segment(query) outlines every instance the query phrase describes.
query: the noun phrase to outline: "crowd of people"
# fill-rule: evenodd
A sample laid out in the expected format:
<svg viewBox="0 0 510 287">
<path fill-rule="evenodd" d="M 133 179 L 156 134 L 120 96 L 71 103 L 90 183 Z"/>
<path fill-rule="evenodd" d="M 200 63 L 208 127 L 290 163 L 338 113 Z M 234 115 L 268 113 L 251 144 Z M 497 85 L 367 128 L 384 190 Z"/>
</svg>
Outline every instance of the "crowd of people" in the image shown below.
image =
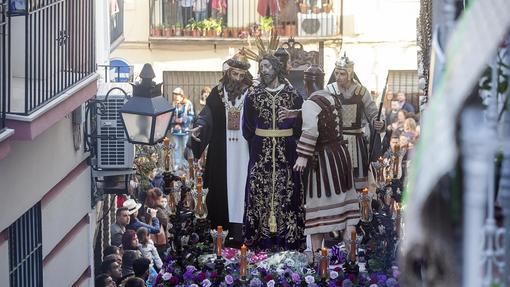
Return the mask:
<svg viewBox="0 0 510 287">
<path fill-rule="evenodd" d="M 360 218 L 358 197 L 359 191 L 369 186 L 371 154 L 374 153 L 364 133 L 365 127 L 384 138 L 379 152 L 384 158 L 405 151 L 407 158 L 419 136 L 415 107 L 406 101 L 405 93 L 386 94 L 391 107 L 381 116 L 368 90 L 355 80 L 353 62 L 344 55 L 335 64 L 334 74 L 336 81 L 324 86 L 324 73 L 319 66 L 313 65 L 304 72 L 304 84 L 308 97 L 303 98 L 286 78 L 289 56 L 285 51 L 263 53 L 258 57 L 259 75 L 255 78 L 249 73 L 250 63 L 244 49 L 225 62 L 224 76 L 215 88 L 203 90 L 204 104 L 197 117 L 190 101 L 185 98 L 183 88 L 174 88 L 173 93 L 175 112 L 168 132 L 176 147 L 175 165 L 181 164 L 184 146 L 190 150 L 195 160 L 203 158 L 204 151 L 208 151 L 203 167 L 204 188 L 210 190 L 206 202 L 209 210 L 208 217 L 211 227 L 222 226 L 230 231 L 228 242 L 236 247 L 245 244 L 251 249 L 290 250 L 302 250 L 306 249 L 305 236 L 310 234 L 312 251 L 322 247 L 331 232 L 343 232 L 343 239 L 348 240 Z M 98 271 L 96 286 L 114 286 L 112 282 L 124 286 L 149 286 L 149 277 L 155 275 L 162 266 L 171 227 L 168 205 L 169 197 L 163 194 L 161 170 L 155 170 L 150 188 L 136 193 L 139 198 L 119 197 L 115 223 L 111 225 L 111 245 L 104 250 L 104 259 Z"/>
</svg>

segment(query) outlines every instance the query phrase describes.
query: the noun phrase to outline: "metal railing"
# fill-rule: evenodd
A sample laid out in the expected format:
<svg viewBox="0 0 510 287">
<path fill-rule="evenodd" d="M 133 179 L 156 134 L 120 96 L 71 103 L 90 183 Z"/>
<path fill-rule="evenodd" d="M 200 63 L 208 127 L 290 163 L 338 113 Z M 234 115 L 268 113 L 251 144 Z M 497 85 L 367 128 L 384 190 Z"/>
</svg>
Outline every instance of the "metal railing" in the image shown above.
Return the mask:
<svg viewBox="0 0 510 287">
<path fill-rule="evenodd" d="M 304 0 L 299 3 L 295 1 L 286 1 L 285 5 L 277 8 L 268 6 L 264 7 L 260 6 L 258 0 L 222 0 L 213 3 L 223 3 L 223 7 L 213 7 L 212 1 L 197 0 L 197 1 L 186 0 L 182 1 L 168 0 L 150 0 L 150 37 L 204 37 L 245 38 L 249 36 L 253 37 L 268 34 L 271 29 L 275 29 L 280 36 L 318 37 L 332 37 L 340 35 L 342 22 L 340 2 L 334 1 L 323 1 L 321 6 L 314 0 Z M 196 8 L 181 6 L 195 2 Z"/>
<path fill-rule="evenodd" d="M 8 47 L 7 36 L 8 26 L 7 15 L 7 0 L 2 0 L 0 3 L 0 133 L 5 127 L 5 123 L 6 101 L 8 88 L 7 87 L 9 74 L 8 55 Z"/>
<path fill-rule="evenodd" d="M 66 91 L 95 72 L 95 44 L 94 9 L 93 0 L 45 0 L 41 1 L 25 1 L 22 7 L 11 5 L 9 9 L 10 39 L 12 46 L 17 48 L 11 50 L 11 74 L 10 83 L 12 91 L 7 103 L 7 112 L 15 114 L 28 115 L 60 96 Z M 24 93 L 24 97 L 19 94 Z"/>
</svg>

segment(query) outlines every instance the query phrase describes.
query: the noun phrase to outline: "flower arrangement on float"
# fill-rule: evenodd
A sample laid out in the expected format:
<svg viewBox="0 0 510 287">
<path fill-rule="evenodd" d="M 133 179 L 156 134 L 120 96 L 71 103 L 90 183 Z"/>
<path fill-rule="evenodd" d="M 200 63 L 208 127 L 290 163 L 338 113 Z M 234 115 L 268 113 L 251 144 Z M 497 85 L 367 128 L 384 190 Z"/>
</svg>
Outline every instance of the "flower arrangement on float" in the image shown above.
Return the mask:
<svg viewBox="0 0 510 287">
<path fill-rule="evenodd" d="M 362 272 L 356 275 L 344 272 L 341 266 L 347 258 L 347 254 L 344 250 L 334 249 L 330 250 L 330 263 L 335 264 L 328 268 L 324 276 L 318 270 L 308 265 L 306 255 L 300 252 L 290 251 L 279 252 L 272 254 L 265 252 L 248 252 L 249 271 L 245 277 L 241 276 L 242 270 L 239 260 L 239 250 L 230 248 L 224 248 L 222 254 L 226 262 L 224 270 L 221 274 L 214 270 L 211 265 L 214 255 L 201 255 L 198 259 L 198 264 L 181 267 L 178 262 L 167 256 L 166 262 L 157 277 L 153 279 L 152 285 L 158 287 L 183 286 L 198 287 L 221 286 L 241 286 L 258 287 L 267 286 L 271 287 L 282 286 L 307 286 L 311 287 L 318 286 L 331 287 L 335 286 L 352 287 L 356 286 L 377 287 L 397 287 L 400 273 L 396 266 L 387 272 L 376 272 L 372 273 Z"/>
</svg>

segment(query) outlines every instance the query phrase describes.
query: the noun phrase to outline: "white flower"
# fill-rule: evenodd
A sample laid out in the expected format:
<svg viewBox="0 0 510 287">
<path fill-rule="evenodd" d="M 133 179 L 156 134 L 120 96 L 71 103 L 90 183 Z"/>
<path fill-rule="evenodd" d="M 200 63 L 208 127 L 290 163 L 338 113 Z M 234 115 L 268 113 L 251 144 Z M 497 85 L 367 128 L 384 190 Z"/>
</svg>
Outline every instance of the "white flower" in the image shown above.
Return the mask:
<svg viewBox="0 0 510 287">
<path fill-rule="evenodd" d="M 285 270 L 281 268 L 278 268 L 276 271 L 279 276 L 282 276 L 285 272 Z"/>
<path fill-rule="evenodd" d="M 378 287 L 378 285 L 376 284 L 372 284 L 368 287 Z"/>
<path fill-rule="evenodd" d="M 275 285 L 275 281 L 273 280 L 271 280 L 267 282 L 267 286 L 270 287 L 274 287 Z"/>
<path fill-rule="evenodd" d="M 208 279 L 204 279 L 201 283 L 202 287 L 210 287 L 212 284 L 210 280 Z"/>
<path fill-rule="evenodd" d="M 338 272 L 334 271 L 331 271 L 330 274 L 330 278 L 334 280 L 334 279 L 338 278 L 339 275 Z"/>
<path fill-rule="evenodd" d="M 168 272 L 166 272 L 162 275 L 162 279 L 165 281 L 169 281 L 172 277 L 172 274 Z"/>
<path fill-rule="evenodd" d="M 199 287 L 199 285 L 195 284 L 191 284 L 190 287 Z"/>
<path fill-rule="evenodd" d="M 305 278 L 305 282 L 308 284 L 316 283 L 315 282 L 315 280 L 313 276 L 309 275 L 308 274 Z"/>
</svg>

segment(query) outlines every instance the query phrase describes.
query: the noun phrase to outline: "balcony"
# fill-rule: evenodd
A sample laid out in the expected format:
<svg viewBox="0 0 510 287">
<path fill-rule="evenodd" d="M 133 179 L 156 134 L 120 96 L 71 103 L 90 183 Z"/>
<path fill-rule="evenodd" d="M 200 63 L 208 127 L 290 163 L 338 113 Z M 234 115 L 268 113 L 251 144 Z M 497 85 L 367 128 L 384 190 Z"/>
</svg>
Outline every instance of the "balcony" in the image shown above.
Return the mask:
<svg viewBox="0 0 510 287">
<path fill-rule="evenodd" d="M 213 1 L 195 1 L 198 2 L 210 2 L 204 6 L 205 11 L 199 12 L 200 8 L 182 7 L 180 3 L 184 3 L 189 1 L 151 0 L 150 5 L 150 42 L 157 42 L 209 41 L 216 42 L 242 42 L 251 37 L 268 35 L 271 29 L 275 29 L 280 37 L 295 37 L 299 42 L 330 40 L 336 40 L 340 38 L 342 27 L 341 1 L 329 1 L 305 0 L 300 3 L 293 1 L 275 1 L 286 4 L 273 9 L 269 7 L 259 7 L 259 0 L 223 0 L 227 7 L 211 7 Z"/>
<path fill-rule="evenodd" d="M 28 116 L 60 98 L 61 101 L 72 93 L 71 89 L 95 74 L 94 4 L 92 0 L 56 0 L 32 1 L 10 1 L 8 21 L 10 25 L 10 45 L 11 51 L 9 61 L 6 66 L 11 71 L 6 84 L 11 92 L 6 102 L 6 110 L 8 114 Z"/>
</svg>

